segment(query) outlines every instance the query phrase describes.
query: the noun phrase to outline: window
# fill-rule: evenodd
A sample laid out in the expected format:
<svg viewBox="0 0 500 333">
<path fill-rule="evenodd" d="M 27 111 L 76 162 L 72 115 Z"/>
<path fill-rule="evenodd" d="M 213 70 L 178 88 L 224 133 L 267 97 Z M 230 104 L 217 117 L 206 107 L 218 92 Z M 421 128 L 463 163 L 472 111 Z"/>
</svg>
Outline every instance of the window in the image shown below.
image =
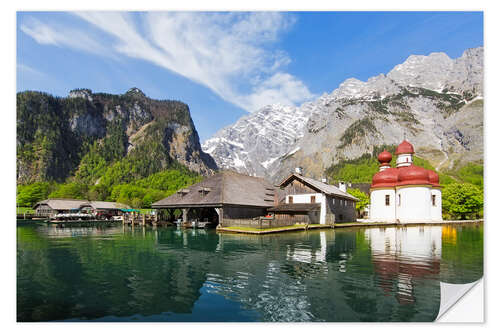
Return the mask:
<svg viewBox="0 0 500 333">
<path fill-rule="evenodd" d="M 385 205 L 388 206 L 390 205 L 390 195 L 385 195 Z"/>
<path fill-rule="evenodd" d="M 432 195 L 432 205 L 435 206 L 436 206 L 436 195 Z"/>
<path fill-rule="evenodd" d="M 315 201 L 316 197 L 315 196 L 311 196 L 310 198 L 310 202 L 313 203 L 317 202 Z"/>
<path fill-rule="evenodd" d="M 291 196 L 289 196 L 289 203 L 292 204 L 293 202 L 293 197 Z"/>
</svg>

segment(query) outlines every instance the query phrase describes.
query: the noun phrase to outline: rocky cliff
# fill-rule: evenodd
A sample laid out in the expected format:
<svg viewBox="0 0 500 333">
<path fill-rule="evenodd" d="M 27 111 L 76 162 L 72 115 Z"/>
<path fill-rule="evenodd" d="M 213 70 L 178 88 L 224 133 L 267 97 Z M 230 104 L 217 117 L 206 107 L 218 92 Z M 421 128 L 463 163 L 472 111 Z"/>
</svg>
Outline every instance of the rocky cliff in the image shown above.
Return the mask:
<svg viewBox="0 0 500 333">
<path fill-rule="evenodd" d="M 161 171 L 175 163 L 179 163 L 198 173 L 210 174 L 217 168 L 213 159 L 201 150 L 198 136 L 187 105 L 177 101 L 149 99 L 138 88 L 133 88 L 124 94 L 116 95 L 101 93 L 93 93 L 87 89 L 72 90 L 66 98 L 54 97 L 45 93 L 28 91 L 17 94 L 17 177 L 18 183 L 51 180 L 62 181 L 72 176 L 80 170 L 82 161 L 92 151 L 101 151 L 100 155 L 105 163 L 110 164 L 134 155 L 141 156 L 148 165 L 139 176 L 146 176 L 150 173 Z"/>
<path fill-rule="evenodd" d="M 302 166 L 307 175 L 318 178 L 322 177 L 326 168 L 340 161 L 354 159 L 366 153 L 371 153 L 374 147 L 385 145 L 397 145 L 405 137 L 414 144 L 418 155 L 428 160 L 438 169 L 450 168 L 471 161 L 481 162 L 483 158 L 483 47 L 467 50 L 458 59 L 450 59 L 445 53 L 433 53 L 427 56 L 411 56 L 402 64 L 395 66 L 389 73 L 370 78 L 365 82 L 352 78 L 345 81 L 330 94 L 324 94 L 314 102 L 309 102 L 298 107 L 268 106 L 241 119 L 237 123 L 222 130 L 203 144 L 203 149 L 211 154 L 219 166 L 278 180 L 297 166 Z"/>
</svg>

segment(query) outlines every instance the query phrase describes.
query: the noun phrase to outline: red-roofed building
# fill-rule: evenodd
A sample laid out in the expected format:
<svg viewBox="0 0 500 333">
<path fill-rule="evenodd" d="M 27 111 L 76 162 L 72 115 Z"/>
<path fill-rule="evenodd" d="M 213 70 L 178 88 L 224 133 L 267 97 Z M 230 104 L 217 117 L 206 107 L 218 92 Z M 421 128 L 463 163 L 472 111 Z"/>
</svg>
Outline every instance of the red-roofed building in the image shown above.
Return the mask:
<svg viewBox="0 0 500 333">
<path fill-rule="evenodd" d="M 389 152 L 385 151 L 379 154 L 378 159 L 380 163 L 380 171 L 373 176 L 370 191 L 370 219 L 372 220 L 392 222 L 395 221 L 407 222 L 442 221 L 441 202 L 441 189 L 439 183 L 439 177 L 436 172 L 414 165 L 413 162 L 414 146 L 409 142 L 405 140 L 396 148 L 396 168 L 391 168 L 390 163 L 393 157 Z"/>
</svg>

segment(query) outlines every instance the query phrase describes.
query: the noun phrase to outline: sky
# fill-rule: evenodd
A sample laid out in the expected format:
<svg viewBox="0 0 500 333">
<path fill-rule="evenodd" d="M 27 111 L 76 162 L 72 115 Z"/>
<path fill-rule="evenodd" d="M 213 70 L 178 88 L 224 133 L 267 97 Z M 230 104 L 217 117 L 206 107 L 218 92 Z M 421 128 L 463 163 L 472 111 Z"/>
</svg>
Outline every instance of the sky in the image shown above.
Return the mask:
<svg viewBox="0 0 500 333">
<path fill-rule="evenodd" d="M 299 105 L 332 91 L 348 78 L 356 78 L 364 81 L 381 73 L 385 74 L 412 55 L 427 55 L 433 52 L 443 52 L 452 58 L 460 57 L 465 49 L 483 46 L 483 12 L 209 12 L 17 12 L 16 35 L 16 87 L 17 91 L 34 90 L 47 92 L 56 96 L 66 96 L 71 89 L 87 88 L 95 92 L 122 94 L 132 87 L 138 87 L 150 98 L 181 100 L 189 105 L 192 117 L 202 142 L 243 116 L 269 104 Z"/>
</svg>

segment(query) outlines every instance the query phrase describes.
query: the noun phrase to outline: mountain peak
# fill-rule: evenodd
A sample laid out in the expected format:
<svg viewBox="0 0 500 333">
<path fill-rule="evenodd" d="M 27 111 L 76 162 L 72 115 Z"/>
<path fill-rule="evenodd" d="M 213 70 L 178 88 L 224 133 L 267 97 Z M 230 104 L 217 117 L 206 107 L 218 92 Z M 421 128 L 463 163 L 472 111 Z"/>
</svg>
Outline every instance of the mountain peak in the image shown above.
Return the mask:
<svg viewBox="0 0 500 333">
<path fill-rule="evenodd" d="M 92 91 L 89 89 L 83 88 L 79 88 L 81 89 L 76 89 L 70 90 L 69 95 L 68 93 L 68 98 L 82 98 L 92 101 Z"/>
<path fill-rule="evenodd" d="M 139 88 L 133 87 L 134 88 L 130 88 L 125 94 L 126 95 L 137 97 L 146 97 L 145 95 Z"/>
</svg>

